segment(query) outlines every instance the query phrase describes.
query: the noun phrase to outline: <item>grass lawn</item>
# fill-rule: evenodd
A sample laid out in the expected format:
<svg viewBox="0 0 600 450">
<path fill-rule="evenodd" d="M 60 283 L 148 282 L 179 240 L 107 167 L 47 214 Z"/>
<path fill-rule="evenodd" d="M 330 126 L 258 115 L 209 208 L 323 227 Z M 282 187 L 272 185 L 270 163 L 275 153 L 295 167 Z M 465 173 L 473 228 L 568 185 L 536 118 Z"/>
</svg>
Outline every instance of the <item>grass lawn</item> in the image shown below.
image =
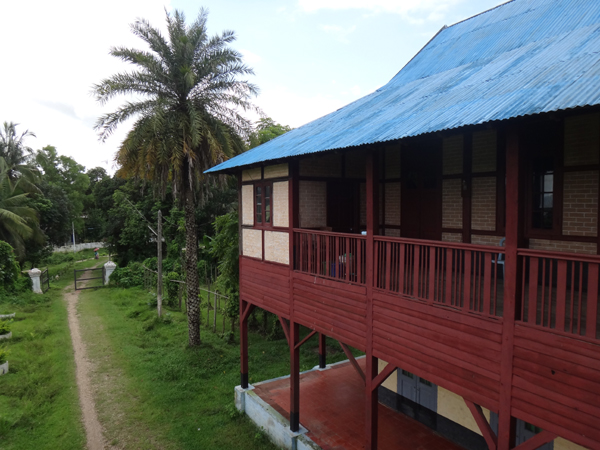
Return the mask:
<svg viewBox="0 0 600 450">
<path fill-rule="evenodd" d="M 10 372 L 0 377 L 0 447 L 5 450 L 20 449 L 81 449 L 85 447 L 85 437 L 80 418 L 80 408 L 75 380 L 73 354 L 67 320 L 67 312 L 62 296 L 64 287 L 73 285 L 72 274 L 72 264 L 65 263 L 50 268 L 51 274 L 64 272 L 58 281 L 53 279 L 50 290 L 42 295 L 29 292 L 6 298 L 0 299 L 0 312 L 16 312 L 17 316 L 12 325 L 13 338 L 0 344 L 9 350 Z M 105 258 L 99 261 L 89 261 L 77 264 L 78 269 L 106 262 Z"/>
<path fill-rule="evenodd" d="M 154 309 L 147 305 L 153 296 L 138 288 L 125 289 L 112 287 L 106 289 L 85 291 L 80 295 L 79 310 L 84 339 L 89 343 L 88 354 L 96 363 L 93 379 L 97 381 L 97 407 L 108 444 L 125 448 L 224 449 L 270 449 L 275 448 L 262 433 L 245 417 L 240 417 L 233 406 L 234 386 L 239 385 L 239 351 L 237 335 L 234 344 L 229 344 L 219 335 L 202 327 L 202 345 L 196 349 L 187 348 L 187 318 L 180 312 L 167 310 L 169 319 L 159 320 Z M 250 381 L 255 382 L 289 374 L 289 351 L 285 339 L 269 341 L 257 333 L 250 333 Z M 318 341 L 314 337 L 301 349 L 301 368 L 306 370 L 318 364 Z M 331 340 L 328 361 L 332 362 L 346 358 L 335 342 Z M 221 318 L 217 317 L 217 330 L 221 330 Z"/>
</svg>

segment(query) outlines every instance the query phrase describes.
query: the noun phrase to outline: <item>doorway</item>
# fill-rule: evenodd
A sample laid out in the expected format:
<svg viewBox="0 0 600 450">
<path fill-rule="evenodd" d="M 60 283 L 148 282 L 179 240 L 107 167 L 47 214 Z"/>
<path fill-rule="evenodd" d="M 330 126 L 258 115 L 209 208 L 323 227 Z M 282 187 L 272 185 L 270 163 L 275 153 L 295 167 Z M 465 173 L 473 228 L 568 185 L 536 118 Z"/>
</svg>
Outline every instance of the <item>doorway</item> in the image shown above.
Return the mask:
<svg viewBox="0 0 600 450">
<path fill-rule="evenodd" d="M 441 140 L 413 144 L 402 148 L 402 173 L 401 212 L 402 222 L 401 231 L 402 237 L 418 239 L 441 240 L 442 228 L 442 178 L 441 174 L 442 162 L 442 153 Z"/>
</svg>

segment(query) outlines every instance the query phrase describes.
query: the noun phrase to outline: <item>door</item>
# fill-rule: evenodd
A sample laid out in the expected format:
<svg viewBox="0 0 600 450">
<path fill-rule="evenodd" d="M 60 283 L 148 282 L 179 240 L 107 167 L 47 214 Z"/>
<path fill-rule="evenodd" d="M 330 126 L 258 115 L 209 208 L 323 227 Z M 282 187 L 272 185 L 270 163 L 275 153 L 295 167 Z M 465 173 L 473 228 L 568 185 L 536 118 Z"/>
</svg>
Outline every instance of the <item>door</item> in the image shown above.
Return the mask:
<svg viewBox="0 0 600 450">
<path fill-rule="evenodd" d="M 398 384 L 398 393 L 408 399 L 437 413 L 437 386 L 425 379 L 405 370 L 399 368 L 397 372 L 398 374 L 397 380 Z"/>
<path fill-rule="evenodd" d="M 542 429 L 529 423 L 517 418 L 516 423 L 515 438 L 516 442 L 515 443 L 517 447 L 519 445 L 542 431 Z M 490 425 L 493 430 L 497 435 L 498 427 L 498 416 L 495 412 L 491 412 L 490 417 Z M 554 450 L 554 441 L 552 441 L 538 448 L 538 450 Z"/>
<path fill-rule="evenodd" d="M 442 157 L 441 140 L 411 145 L 402 149 L 402 169 L 401 214 L 402 219 L 401 232 L 403 237 L 419 239 L 441 240 L 442 216 L 442 188 L 441 165 Z"/>
<path fill-rule="evenodd" d="M 344 180 L 336 180 L 327 182 L 327 223 L 332 232 L 345 233 L 359 233 L 359 217 L 360 211 L 359 196 L 359 185 L 355 182 Z"/>
</svg>

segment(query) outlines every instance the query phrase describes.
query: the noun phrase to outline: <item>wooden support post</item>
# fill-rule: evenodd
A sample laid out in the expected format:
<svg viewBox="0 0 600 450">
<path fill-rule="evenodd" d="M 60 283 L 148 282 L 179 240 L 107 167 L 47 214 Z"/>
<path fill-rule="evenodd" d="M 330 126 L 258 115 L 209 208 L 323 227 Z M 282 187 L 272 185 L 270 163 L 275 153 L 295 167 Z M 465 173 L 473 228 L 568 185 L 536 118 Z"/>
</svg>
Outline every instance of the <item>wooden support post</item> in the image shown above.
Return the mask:
<svg viewBox="0 0 600 450">
<path fill-rule="evenodd" d="M 373 289 L 375 277 L 374 270 L 374 236 L 379 234 L 379 198 L 378 149 L 373 149 L 367 153 L 366 164 L 366 218 L 367 222 L 366 257 L 366 285 L 367 299 L 366 322 L 367 331 L 366 340 L 366 362 L 365 385 L 365 419 L 366 423 L 365 436 L 365 450 L 377 450 L 378 401 L 377 388 L 373 383 L 378 373 L 378 360 L 373 355 Z"/>
<path fill-rule="evenodd" d="M 466 399 L 463 399 L 470 410 L 488 446 L 489 450 L 496 450 L 498 442 L 497 436 L 492 429 L 487 419 L 484 415 L 481 407 L 470 401 Z"/>
<path fill-rule="evenodd" d="M 299 384 L 300 375 L 299 360 L 299 348 L 298 344 L 299 336 L 299 324 L 294 322 L 290 323 L 290 429 L 293 433 L 299 431 L 299 413 L 300 409 Z"/>
<path fill-rule="evenodd" d="M 319 333 L 319 368 L 323 369 L 326 368 L 326 337 L 323 333 Z"/>
<path fill-rule="evenodd" d="M 255 306 L 245 301 L 240 298 L 240 341 L 241 363 L 241 387 L 244 389 L 248 389 L 248 317 L 250 313 L 254 308 Z"/>
<path fill-rule="evenodd" d="M 506 138 L 506 220 L 505 263 L 504 296 L 503 322 L 499 405 L 498 450 L 508 450 L 515 447 L 515 436 L 516 420 L 511 415 L 512 383 L 515 321 L 520 311 L 520 284 L 518 257 L 517 250 L 522 241 L 522 204 L 520 200 L 520 185 L 519 138 L 517 129 L 508 128 Z"/>
</svg>

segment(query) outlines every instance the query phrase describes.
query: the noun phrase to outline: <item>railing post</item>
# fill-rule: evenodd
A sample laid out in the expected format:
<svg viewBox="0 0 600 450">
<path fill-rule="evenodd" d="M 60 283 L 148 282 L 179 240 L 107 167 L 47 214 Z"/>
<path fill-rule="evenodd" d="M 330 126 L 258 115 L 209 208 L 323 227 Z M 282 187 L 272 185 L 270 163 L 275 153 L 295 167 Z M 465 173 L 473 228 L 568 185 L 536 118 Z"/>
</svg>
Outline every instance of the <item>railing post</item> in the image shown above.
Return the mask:
<svg viewBox="0 0 600 450">
<path fill-rule="evenodd" d="M 509 127 L 506 134 L 506 228 L 504 296 L 501 366 L 501 380 L 499 404 L 498 450 L 508 450 L 515 446 L 515 431 L 516 421 L 511 415 L 512 384 L 515 320 L 520 313 L 518 248 L 522 238 L 522 204 L 520 200 L 520 187 L 519 138 L 517 130 Z"/>
</svg>

